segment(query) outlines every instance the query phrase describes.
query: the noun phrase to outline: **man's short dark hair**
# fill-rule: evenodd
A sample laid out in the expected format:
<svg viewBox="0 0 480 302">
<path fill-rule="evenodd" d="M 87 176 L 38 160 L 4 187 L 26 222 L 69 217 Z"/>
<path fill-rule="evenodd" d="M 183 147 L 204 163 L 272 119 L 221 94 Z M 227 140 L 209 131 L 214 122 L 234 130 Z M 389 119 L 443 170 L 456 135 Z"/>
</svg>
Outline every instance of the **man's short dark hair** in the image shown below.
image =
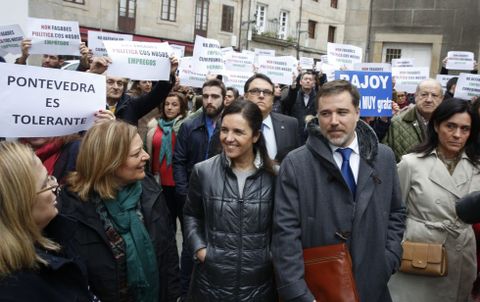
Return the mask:
<svg viewBox="0 0 480 302">
<path fill-rule="evenodd" d="M 339 94 L 346 91 L 351 95 L 352 99 L 352 103 L 356 109 L 359 107 L 359 103 L 360 95 L 357 88 L 349 82 L 345 80 L 335 80 L 326 83 L 322 85 L 317 94 L 317 102 L 319 102 L 320 98 L 326 96 L 334 95 Z"/>
<path fill-rule="evenodd" d="M 226 89 L 224 83 L 220 80 L 216 79 L 212 79 L 205 82 L 204 83 L 202 87 L 202 91 L 204 87 L 218 87 L 221 89 L 222 97 L 225 98 L 226 94 Z"/>
<path fill-rule="evenodd" d="M 246 94 L 248 92 L 250 83 L 254 80 L 256 79 L 260 79 L 264 80 L 269 83 L 272 87 L 272 91 L 274 91 L 274 84 L 270 78 L 266 75 L 261 73 L 257 73 L 252 76 L 245 82 L 244 89 L 244 94 Z"/>
</svg>

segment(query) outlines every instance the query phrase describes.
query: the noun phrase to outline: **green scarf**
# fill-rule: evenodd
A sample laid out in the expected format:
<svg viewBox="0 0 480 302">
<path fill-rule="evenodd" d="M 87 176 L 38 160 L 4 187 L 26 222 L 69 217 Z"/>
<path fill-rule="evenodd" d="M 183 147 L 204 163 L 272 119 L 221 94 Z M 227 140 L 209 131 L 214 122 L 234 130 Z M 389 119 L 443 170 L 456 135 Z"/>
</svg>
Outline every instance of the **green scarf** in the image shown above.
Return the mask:
<svg viewBox="0 0 480 302">
<path fill-rule="evenodd" d="M 159 127 L 161 128 L 163 133 L 160 152 L 159 159 L 159 161 L 160 165 L 165 157 L 167 165 L 169 167 L 172 163 L 173 148 L 172 147 L 172 137 L 173 125 L 175 121 L 175 119 L 174 119 L 170 121 L 166 121 L 163 119 L 159 119 L 158 122 Z"/>
<path fill-rule="evenodd" d="M 125 242 L 128 286 L 132 291 L 137 302 L 154 302 L 158 301 L 159 293 L 159 278 L 155 252 L 151 239 L 145 227 L 136 212 L 137 207 L 142 191 L 141 182 L 137 181 L 136 183 L 124 187 L 118 191 L 116 199 L 103 201 L 115 228 Z"/>
</svg>

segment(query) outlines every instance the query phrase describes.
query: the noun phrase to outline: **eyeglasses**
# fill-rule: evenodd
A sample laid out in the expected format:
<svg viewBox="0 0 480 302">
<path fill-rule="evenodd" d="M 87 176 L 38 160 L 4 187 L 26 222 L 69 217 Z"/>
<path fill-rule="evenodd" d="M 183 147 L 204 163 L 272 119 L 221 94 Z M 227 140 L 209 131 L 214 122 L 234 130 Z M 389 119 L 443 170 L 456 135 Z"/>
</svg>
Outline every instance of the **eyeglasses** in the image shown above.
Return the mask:
<svg viewBox="0 0 480 302">
<path fill-rule="evenodd" d="M 57 197 L 59 194 L 61 189 L 60 186 L 57 181 L 56 177 L 52 175 L 49 175 L 47 179 L 47 187 L 44 188 L 37 192 L 37 194 L 41 194 L 42 193 L 51 190 Z"/>
<path fill-rule="evenodd" d="M 251 94 L 255 96 L 259 96 L 263 93 L 264 96 L 271 96 L 273 95 L 273 91 L 267 89 L 263 90 L 263 89 L 254 88 L 247 91 L 250 95 Z"/>
</svg>

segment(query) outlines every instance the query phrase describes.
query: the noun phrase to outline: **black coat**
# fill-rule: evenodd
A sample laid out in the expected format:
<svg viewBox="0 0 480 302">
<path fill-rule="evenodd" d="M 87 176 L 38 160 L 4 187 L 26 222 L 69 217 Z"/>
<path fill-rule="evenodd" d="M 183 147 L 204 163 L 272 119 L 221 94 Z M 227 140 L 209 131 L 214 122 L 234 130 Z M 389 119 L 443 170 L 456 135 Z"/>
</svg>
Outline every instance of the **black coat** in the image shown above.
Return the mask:
<svg viewBox="0 0 480 302">
<path fill-rule="evenodd" d="M 116 118 L 136 126 L 138 125 L 138 120 L 161 104 L 165 100 L 173 86 L 174 80 L 171 76 L 170 81 L 159 81 L 150 92 L 139 97 L 133 97 L 124 93 L 116 105 L 115 114 Z"/>
<path fill-rule="evenodd" d="M 119 268 L 115 261 L 101 221 L 92 202 L 82 202 L 76 193 L 69 192 L 67 187 L 60 196 L 62 206 L 61 211 L 66 215 L 78 220 L 78 227 L 74 236 L 79 246 L 79 252 L 86 263 L 90 287 L 93 293 L 103 302 L 114 302 L 119 301 L 118 292 L 118 285 Z M 161 189 L 153 178 L 149 175 L 142 182 L 142 192 L 140 203 L 146 229 L 150 235 L 156 254 L 160 283 L 159 302 L 171 302 L 176 301 L 179 295 L 179 282 L 178 257 L 175 238 L 172 226 L 169 221 L 169 213 Z"/>
<path fill-rule="evenodd" d="M 184 210 L 184 217 L 186 240 L 193 252 L 206 247 L 206 255 L 205 262 L 195 264 L 188 300 L 205 302 L 214 301 L 233 301 L 264 302 L 275 301 L 275 288 L 273 280 L 273 270 L 270 249 L 273 203 L 273 192 L 274 176 L 268 174 L 262 168 L 246 179 L 243 196 L 240 197 L 236 176 L 229 166 L 224 153 L 195 165 L 190 182 L 190 187 Z"/>
<path fill-rule="evenodd" d="M 480 222 L 480 191 L 476 191 L 465 196 L 456 202 L 456 212 L 459 218 L 464 222 L 472 224 Z"/>
<path fill-rule="evenodd" d="M 0 280 L 0 302 L 11 302 L 15 301 L 22 302 L 60 302 L 71 301 L 82 302 L 91 301 L 92 297 L 88 290 L 85 266 L 79 258 L 72 240 L 72 235 L 75 229 L 75 222 L 59 215 L 44 229 L 45 236 L 62 245 L 62 250 L 58 253 L 47 251 L 37 248 L 36 253 L 49 264 L 48 266 L 40 265 L 39 270 L 22 270 Z"/>
<path fill-rule="evenodd" d="M 188 182 L 192 169 L 195 164 L 215 155 L 219 153 L 221 148 L 219 137 L 220 122 L 218 121 L 213 134 L 209 142 L 207 127 L 205 121 L 205 114 L 201 113 L 200 115 L 190 120 L 187 119 L 182 125 L 176 137 L 175 149 L 173 159 L 173 172 L 176 188 L 176 193 L 182 196 L 186 195 L 188 191 Z"/>
</svg>

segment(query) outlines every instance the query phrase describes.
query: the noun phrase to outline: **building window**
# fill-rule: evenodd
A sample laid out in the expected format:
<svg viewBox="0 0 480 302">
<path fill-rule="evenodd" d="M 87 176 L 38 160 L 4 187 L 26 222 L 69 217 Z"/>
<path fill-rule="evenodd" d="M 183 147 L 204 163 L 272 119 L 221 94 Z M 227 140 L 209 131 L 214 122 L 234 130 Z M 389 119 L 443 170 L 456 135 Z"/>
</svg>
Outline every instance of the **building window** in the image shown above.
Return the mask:
<svg viewBox="0 0 480 302">
<path fill-rule="evenodd" d="M 173 22 L 176 21 L 176 14 L 177 0 L 162 0 L 162 5 L 161 18 L 162 20 L 173 21 Z"/>
<path fill-rule="evenodd" d="M 65 2 L 69 2 L 73 3 L 80 4 L 84 5 L 85 4 L 85 0 L 62 0 Z"/>
<path fill-rule="evenodd" d="M 261 34 L 262 33 L 265 31 L 266 22 L 266 18 L 267 6 L 265 5 L 258 4 L 256 10 L 256 26 L 257 32 Z"/>
<path fill-rule="evenodd" d="M 195 34 L 198 35 L 205 37 L 207 36 L 208 20 L 209 1 L 207 0 L 198 0 L 196 1 L 195 18 Z"/>
<path fill-rule="evenodd" d="M 328 31 L 328 42 L 334 43 L 335 41 L 335 35 L 336 27 L 332 26 L 329 26 Z"/>
<path fill-rule="evenodd" d="M 234 8 L 233 6 L 223 5 L 222 8 L 222 17 L 221 30 L 227 32 L 233 32 L 233 26 L 234 12 Z"/>
<path fill-rule="evenodd" d="M 286 11 L 282 11 L 280 12 L 279 21 L 279 28 L 278 37 L 281 39 L 287 39 L 288 25 L 288 17 L 289 13 Z"/>
<path fill-rule="evenodd" d="M 331 2 L 330 6 L 333 8 L 338 8 L 338 0 L 331 0 Z"/>
<path fill-rule="evenodd" d="M 316 33 L 316 27 L 317 23 L 316 21 L 308 20 L 308 37 L 311 39 L 315 39 Z"/>
<path fill-rule="evenodd" d="M 118 22 L 118 26 L 120 31 L 129 32 L 134 32 L 135 28 L 136 8 L 136 0 L 119 0 Z"/>
<path fill-rule="evenodd" d="M 395 49 L 387 48 L 386 51 L 386 63 L 391 63 L 392 59 L 397 59 L 401 58 L 401 49 Z"/>
</svg>

